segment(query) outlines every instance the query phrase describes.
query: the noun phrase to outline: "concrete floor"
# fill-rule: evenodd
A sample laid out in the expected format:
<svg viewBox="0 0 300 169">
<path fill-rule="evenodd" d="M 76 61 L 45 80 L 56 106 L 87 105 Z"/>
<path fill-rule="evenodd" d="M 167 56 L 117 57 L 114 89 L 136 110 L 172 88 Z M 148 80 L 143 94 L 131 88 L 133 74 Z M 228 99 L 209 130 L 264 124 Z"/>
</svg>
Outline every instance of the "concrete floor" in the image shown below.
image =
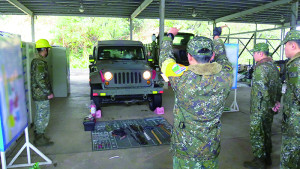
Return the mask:
<svg viewBox="0 0 300 169">
<path fill-rule="evenodd" d="M 140 148 L 113 150 L 92 152 L 91 143 L 91 133 L 84 131 L 82 123 L 83 119 L 89 112 L 89 97 L 88 71 L 73 71 L 71 74 L 71 95 L 67 98 L 56 98 L 51 101 L 51 116 L 49 125 L 46 132 L 54 141 L 55 145 L 48 147 L 37 147 L 53 161 L 54 165 L 41 166 L 42 169 L 133 169 L 168 169 L 172 168 L 172 155 L 169 151 L 169 145 Z M 240 108 L 240 112 L 227 112 L 223 114 L 222 119 L 221 152 L 219 158 L 219 169 L 242 169 L 244 160 L 249 160 L 253 158 L 249 137 L 249 127 L 250 87 L 240 87 L 238 91 L 237 101 Z M 101 110 L 103 111 L 101 121 L 124 119 L 134 119 L 158 116 L 150 111 L 147 102 L 143 104 L 123 105 L 107 105 Z M 274 118 L 272 140 L 273 138 L 273 152 L 272 156 L 273 164 L 270 168 L 274 169 L 279 168 L 279 163 L 281 139 L 281 114 L 277 114 Z M 172 111 L 174 103 L 174 95 L 172 89 L 168 88 L 163 95 L 163 104 L 166 113 L 162 116 L 167 119 L 170 124 L 173 124 L 173 116 Z M 19 150 L 25 139 L 20 139 L 17 146 L 11 154 L 7 153 L 9 162 L 18 149 Z M 16 163 L 26 162 L 26 155 L 24 151 Z M 226 104 L 228 107 L 232 103 L 234 92 L 231 92 Z M 42 160 L 34 152 L 32 158 L 33 163 Z M 30 130 L 30 139 L 32 143 L 32 127 Z"/>
</svg>

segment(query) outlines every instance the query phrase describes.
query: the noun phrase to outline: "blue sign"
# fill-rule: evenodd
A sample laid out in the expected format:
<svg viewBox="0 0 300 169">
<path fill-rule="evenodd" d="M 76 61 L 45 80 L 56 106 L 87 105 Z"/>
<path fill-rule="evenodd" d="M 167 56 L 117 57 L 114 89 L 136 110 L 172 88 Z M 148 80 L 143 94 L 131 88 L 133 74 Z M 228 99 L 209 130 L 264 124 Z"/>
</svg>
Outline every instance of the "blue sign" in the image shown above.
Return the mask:
<svg viewBox="0 0 300 169">
<path fill-rule="evenodd" d="M 239 45 L 237 44 L 225 44 L 225 46 L 226 54 L 229 60 L 232 64 L 233 68 L 233 75 L 234 77 L 233 82 L 232 89 L 236 89 L 237 87 L 237 83 L 238 67 L 238 59 Z"/>
<path fill-rule="evenodd" d="M 13 142 L 21 135 L 28 124 L 25 97 L 25 93 L 23 71 L 21 49 L 21 42 L 18 36 L 7 33 L 0 32 L 0 151 L 4 152 L 11 144 Z"/>
</svg>

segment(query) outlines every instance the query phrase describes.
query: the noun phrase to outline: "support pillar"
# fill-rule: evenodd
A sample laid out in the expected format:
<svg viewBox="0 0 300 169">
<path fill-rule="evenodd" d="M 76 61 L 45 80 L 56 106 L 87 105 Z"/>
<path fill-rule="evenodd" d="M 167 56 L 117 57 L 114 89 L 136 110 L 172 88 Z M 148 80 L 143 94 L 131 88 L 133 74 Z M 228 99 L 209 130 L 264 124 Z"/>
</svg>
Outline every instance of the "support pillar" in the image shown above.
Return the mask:
<svg viewBox="0 0 300 169">
<path fill-rule="evenodd" d="M 254 39 L 254 45 L 258 42 L 256 42 L 257 40 L 257 22 L 255 25 Z M 254 47 L 255 46 L 253 46 L 253 47 Z"/>
<path fill-rule="evenodd" d="M 295 26 L 297 25 L 298 13 L 298 1 L 297 1 L 293 3 L 292 2 L 291 10 L 292 14 L 291 15 L 291 30 L 296 30 L 296 27 Z"/>
<path fill-rule="evenodd" d="M 32 15 L 31 18 L 31 31 L 32 41 L 34 44 L 35 40 L 35 31 L 34 18 L 36 16 Z"/>
<path fill-rule="evenodd" d="M 130 24 L 130 40 L 133 40 L 133 27 L 132 18 L 129 18 Z"/>
<path fill-rule="evenodd" d="M 254 47 L 257 42 L 256 43 L 257 39 L 257 22 L 255 25 L 254 39 L 254 42 L 253 40 L 254 44 L 253 49 Z M 253 65 L 255 65 L 255 61 L 253 57 Z"/>
<path fill-rule="evenodd" d="M 213 21 L 213 30 L 216 26 L 216 23 L 217 22 Z"/>
<path fill-rule="evenodd" d="M 164 36 L 164 27 L 165 11 L 165 0 L 160 0 L 160 10 L 159 8 L 160 14 L 160 20 L 159 35 L 159 48 L 161 48 L 162 41 Z"/>
<path fill-rule="evenodd" d="M 284 45 L 281 45 L 280 50 L 280 59 L 283 60 L 284 52 Z M 283 29 L 285 28 L 281 29 L 281 43 L 283 41 L 285 34 L 285 29 Z"/>
</svg>

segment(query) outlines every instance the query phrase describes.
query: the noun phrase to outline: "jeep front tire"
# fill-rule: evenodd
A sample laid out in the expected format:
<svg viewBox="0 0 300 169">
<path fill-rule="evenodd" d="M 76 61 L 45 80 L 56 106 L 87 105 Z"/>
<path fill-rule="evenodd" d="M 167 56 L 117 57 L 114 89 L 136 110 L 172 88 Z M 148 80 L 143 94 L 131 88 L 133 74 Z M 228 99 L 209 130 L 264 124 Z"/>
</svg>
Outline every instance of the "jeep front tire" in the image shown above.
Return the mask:
<svg viewBox="0 0 300 169">
<path fill-rule="evenodd" d="M 150 97 L 149 106 L 150 110 L 153 111 L 158 107 L 161 107 L 162 105 L 162 94 L 156 94 L 152 95 L 152 94 L 148 96 Z"/>
</svg>

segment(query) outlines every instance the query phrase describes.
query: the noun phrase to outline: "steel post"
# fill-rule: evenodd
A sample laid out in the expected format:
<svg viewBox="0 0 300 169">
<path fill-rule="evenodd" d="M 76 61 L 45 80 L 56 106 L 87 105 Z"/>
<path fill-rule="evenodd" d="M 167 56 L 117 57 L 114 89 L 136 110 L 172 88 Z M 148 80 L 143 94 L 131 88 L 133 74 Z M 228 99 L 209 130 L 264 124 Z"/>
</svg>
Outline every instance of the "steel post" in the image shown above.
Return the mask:
<svg viewBox="0 0 300 169">
<path fill-rule="evenodd" d="M 160 10 L 159 8 L 160 14 L 160 20 L 159 35 L 159 48 L 161 48 L 162 41 L 164 36 L 164 27 L 165 11 L 165 0 L 160 0 Z"/>
</svg>

